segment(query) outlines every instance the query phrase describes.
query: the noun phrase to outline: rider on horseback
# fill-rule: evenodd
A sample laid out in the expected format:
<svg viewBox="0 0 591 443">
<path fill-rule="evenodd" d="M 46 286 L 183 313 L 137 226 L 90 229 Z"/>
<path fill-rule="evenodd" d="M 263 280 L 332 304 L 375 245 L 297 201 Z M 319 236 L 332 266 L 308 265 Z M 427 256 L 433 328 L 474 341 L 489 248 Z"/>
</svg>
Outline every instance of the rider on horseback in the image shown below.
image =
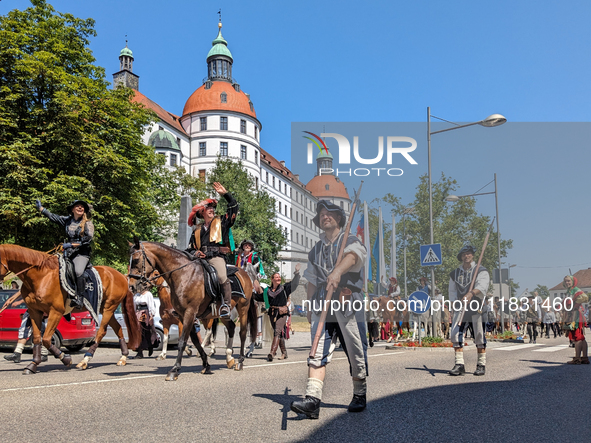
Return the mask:
<svg viewBox="0 0 591 443">
<path fill-rule="evenodd" d="M 94 234 L 94 227 L 90 218 L 91 214 L 90 207 L 87 202 L 80 200 L 75 201 L 67 207 L 68 216 L 61 216 L 52 213 L 42 206 L 41 200 L 36 200 L 35 205 L 41 213 L 55 223 L 65 228 L 67 239 L 65 243 L 63 243 L 64 257 L 69 259 L 73 263 L 76 276 L 76 294 L 71 300 L 71 306 L 75 308 L 83 308 L 83 303 L 86 283 L 84 273 L 90 259 L 91 252 L 91 248 L 90 244 Z"/>
<path fill-rule="evenodd" d="M 231 284 L 227 276 L 225 255 L 231 252 L 229 245 L 229 232 L 235 221 L 238 210 L 238 204 L 231 194 L 219 182 L 213 184 L 215 190 L 227 200 L 227 212 L 222 216 L 215 216 L 215 210 L 218 201 L 214 199 L 207 199 L 194 206 L 188 220 L 189 227 L 196 225 L 191 235 L 188 251 L 200 258 L 204 258 L 215 268 L 219 282 L 223 290 L 223 303 L 220 309 L 220 317 L 229 317 L 231 309 Z M 197 218 L 204 219 L 201 223 L 197 225 Z"/>
</svg>

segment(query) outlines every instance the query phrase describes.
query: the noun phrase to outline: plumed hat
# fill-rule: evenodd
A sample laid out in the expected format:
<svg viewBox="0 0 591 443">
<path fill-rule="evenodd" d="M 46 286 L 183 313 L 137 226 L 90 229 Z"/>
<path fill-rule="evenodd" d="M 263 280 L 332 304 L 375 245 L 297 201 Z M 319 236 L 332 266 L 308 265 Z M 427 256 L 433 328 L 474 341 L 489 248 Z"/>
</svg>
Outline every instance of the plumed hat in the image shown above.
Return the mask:
<svg viewBox="0 0 591 443">
<path fill-rule="evenodd" d="M 193 226 L 196 222 L 196 217 L 203 218 L 203 210 L 208 206 L 212 204 L 214 208 L 217 207 L 217 200 L 211 198 L 202 201 L 193 207 L 188 219 L 188 225 Z"/>
</svg>

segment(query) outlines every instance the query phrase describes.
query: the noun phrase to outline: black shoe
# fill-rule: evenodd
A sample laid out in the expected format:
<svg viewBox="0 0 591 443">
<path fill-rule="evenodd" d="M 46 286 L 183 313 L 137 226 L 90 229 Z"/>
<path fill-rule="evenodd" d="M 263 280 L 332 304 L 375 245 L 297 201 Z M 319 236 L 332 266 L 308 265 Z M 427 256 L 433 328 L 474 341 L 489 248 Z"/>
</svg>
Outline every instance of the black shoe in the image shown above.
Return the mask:
<svg viewBox="0 0 591 443">
<path fill-rule="evenodd" d="M 258 343 L 255 343 L 255 349 L 262 349 L 263 347 L 263 346 L 262 342 Z"/>
<path fill-rule="evenodd" d="M 229 318 L 230 316 L 231 310 L 229 305 L 225 304 L 220 307 L 220 318 Z"/>
<path fill-rule="evenodd" d="M 42 355 L 41 360 L 43 362 L 47 362 L 48 360 L 48 356 L 46 355 Z"/>
<path fill-rule="evenodd" d="M 320 400 L 314 397 L 307 396 L 302 400 L 298 400 L 291 403 L 290 408 L 293 412 L 301 414 L 305 414 L 308 418 L 313 419 L 318 419 L 319 415 L 320 405 Z"/>
<path fill-rule="evenodd" d="M 485 375 L 485 366 L 483 365 L 478 364 L 476 368 L 476 371 L 472 374 L 476 376 L 481 376 Z"/>
<path fill-rule="evenodd" d="M 465 366 L 462 364 L 455 364 L 452 370 L 450 372 L 449 370 L 449 375 L 456 376 L 464 375 L 465 373 Z"/>
<path fill-rule="evenodd" d="M 21 361 L 21 353 L 14 352 L 13 354 L 4 356 L 4 359 L 11 361 L 15 363 L 20 363 Z"/>
<path fill-rule="evenodd" d="M 348 407 L 348 411 L 351 412 L 359 412 L 363 411 L 366 407 L 366 394 L 360 395 L 355 394 L 354 393 L 353 398 Z"/>
<path fill-rule="evenodd" d="M 131 357 L 131 359 L 142 359 L 144 358 L 143 351 L 139 351 L 135 356 Z"/>
</svg>

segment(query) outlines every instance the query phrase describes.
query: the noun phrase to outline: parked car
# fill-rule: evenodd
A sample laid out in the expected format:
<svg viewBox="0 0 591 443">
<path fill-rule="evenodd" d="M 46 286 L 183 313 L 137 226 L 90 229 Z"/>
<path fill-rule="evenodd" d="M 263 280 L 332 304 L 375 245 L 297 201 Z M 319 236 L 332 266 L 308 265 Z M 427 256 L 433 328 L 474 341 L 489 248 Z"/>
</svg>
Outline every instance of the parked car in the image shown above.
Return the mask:
<svg viewBox="0 0 591 443">
<path fill-rule="evenodd" d="M 86 312 L 76 313 L 71 315 L 71 321 L 66 321 L 63 317 L 59 322 L 56 330 L 52 338 L 52 343 L 58 348 L 63 346 L 68 350 L 72 352 L 77 352 L 92 342 L 96 334 L 96 325 L 90 313 Z M 22 316 L 26 311 L 26 306 L 23 302 L 16 306 L 8 306 L 0 315 L 0 346 L 9 346 L 14 347 L 18 339 L 18 331 L 22 321 Z M 18 291 L 12 290 L 0 290 L 0 307 L 3 306 L 4 302 Z"/>
<path fill-rule="evenodd" d="M 159 312 L 160 300 L 161 299 L 155 298 L 156 308 L 156 315 L 154 319 L 154 325 L 160 340 L 160 346 L 155 350 L 161 350 L 164 337 L 162 322 Z M 120 305 L 115 312 L 115 317 L 121 326 L 126 342 L 128 339 L 128 334 L 123 315 L 121 309 Z M 172 325 L 169 331 L 169 336 L 168 345 L 174 345 L 178 344 L 179 334 L 178 328 L 176 325 Z M 118 344 L 119 340 L 117 336 L 112 329 L 113 328 L 108 327 L 105 337 L 102 339 L 102 343 L 109 343 Z M 102 321 L 102 315 L 99 315 L 99 321 Z"/>
</svg>

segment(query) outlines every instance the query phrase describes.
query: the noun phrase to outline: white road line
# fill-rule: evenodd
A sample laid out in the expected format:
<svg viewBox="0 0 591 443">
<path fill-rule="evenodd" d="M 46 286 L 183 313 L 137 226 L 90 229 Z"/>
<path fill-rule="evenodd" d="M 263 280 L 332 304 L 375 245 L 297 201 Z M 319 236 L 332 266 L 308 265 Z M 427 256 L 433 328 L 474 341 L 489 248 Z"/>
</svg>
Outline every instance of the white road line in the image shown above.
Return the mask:
<svg viewBox="0 0 591 443">
<path fill-rule="evenodd" d="M 65 383 L 56 384 L 14 388 L 0 389 L 0 392 L 21 391 L 59 387 L 83 385 L 115 382 L 139 379 L 153 378 L 158 377 L 164 378 L 164 374 L 159 374 L 155 375 L 150 375 L 127 377 L 120 377 L 112 379 L 99 380 Z M 303 363 L 307 363 L 306 359 L 301 361 L 297 361 L 262 364 L 244 367 L 245 369 L 262 367 L 294 364 Z M 396 352 L 392 352 L 372 355 L 368 355 L 368 358 L 390 355 L 402 354 L 405 351 L 400 351 Z M 338 360 L 344 360 L 348 357 L 338 357 L 332 359 L 333 361 Z"/>
<path fill-rule="evenodd" d="M 492 349 L 503 351 L 512 351 L 524 349 L 532 347 L 543 346 L 542 344 L 535 344 L 531 343 L 533 344 L 522 344 L 512 345 L 504 347 L 494 348 Z"/>
<path fill-rule="evenodd" d="M 562 345 L 553 346 L 549 347 L 545 347 L 541 349 L 537 349 L 532 352 L 554 352 L 562 350 L 568 348 L 569 346 L 568 344 L 564 344 Z"/>
</svg>

